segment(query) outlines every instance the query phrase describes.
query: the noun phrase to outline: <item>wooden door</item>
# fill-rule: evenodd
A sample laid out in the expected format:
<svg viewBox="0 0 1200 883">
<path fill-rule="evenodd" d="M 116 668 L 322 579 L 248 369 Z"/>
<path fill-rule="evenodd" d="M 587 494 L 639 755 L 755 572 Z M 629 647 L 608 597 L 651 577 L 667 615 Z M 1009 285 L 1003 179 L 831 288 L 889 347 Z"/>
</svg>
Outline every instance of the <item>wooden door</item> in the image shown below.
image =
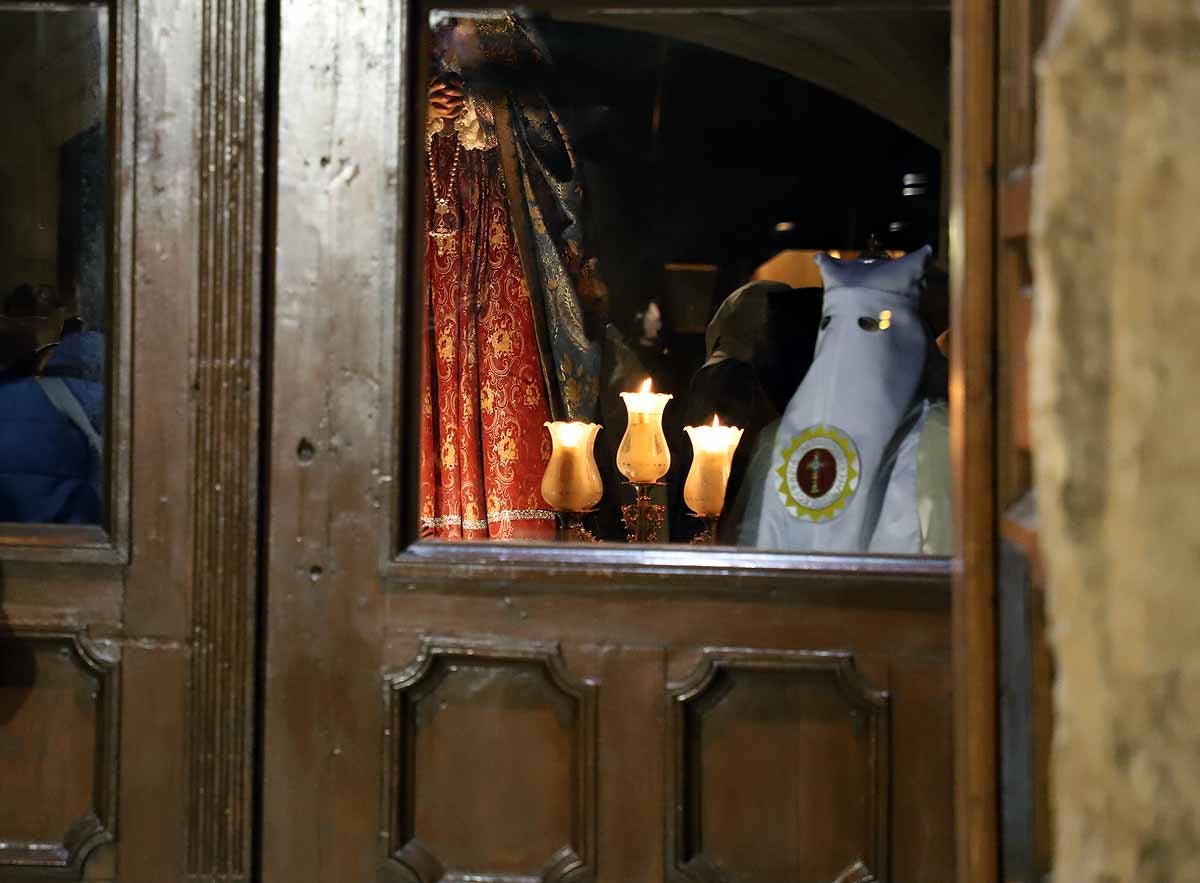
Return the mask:
<svg viewBox="0 0 1200 883">
<path fill-rule="evenodd" d="M 415 542 L 416 358 L 412 346 L 413 211 L 424 86 L 415 75 L 420 13 L 412 4 L 322 5 L 284 3 L 281 10 L 277 165 L 271 312 L 271 386 L 266 530 L 262 868 L 265 880 L 595 880 L 925 881 L 955 878 L 951 562 L 601 546 L 525 546 Z M 956 295 L 984 299 L 967 310 L 955 371 L 986 386 L 988 362 L 976 362 L 973 334 L 990 347 L 990 104 L 980 131 L 967 122 L 954 162 L 957 240 L 965 246 Z M 990 566 L 990 495 L 962 527 L 972 575 Z M 961 33 L 982 45 L 990 32 L 986 3 L 962 3 Z M 958 449 L 991 433 L 989 412 L 956 424 Z M 991 488 L 988 460 L 961 454 L 967 488 Z M 964 652 L 982 653 L 984 620 L 965 616 Z M 958 56 L 956 72 L 982 80 L 986 58 Z M 959 108 L 970 106 L 970 92 L 956 85 Z M 986 787 L 977 767 L 967 788 Z"/>
<path fill-rule="evenodd" d="M 0 878 L 55 876 L 154 881 L 262 879 L 556 879 L 777 878 L 781 873 L 833 879 L 948 879 L 954 859 L 950 807 L 949 567 L 939 564 L 669 551 L 522 549 L 493 552 L 412 545 L 403 464 L 412 462 L 404 291 L 412 183 L 413 9 L 375 5 L 342 9 L 283 4 L 277 19 L 257 0 L 205 0 L 201 4 L 112 0 L 108 9 L 109 106 L 108 290 L 111 298 L 104 523 L 84 529 L 6 525 L 0 533 L 0 727 Z M 987 154 L 970 122 L 954 171 L 967 260 L 988 237 Z M 985 398 L 989 325 L 981 318 L 964 333 L 956 370 Z M 971 45 L 987 46 L 989 4 L 964 0 L 955 7 Z M 963 527 L 967 574 L 986 568 L 986 522 L 975 518 Z M 259 586 L 269 614 L 262 668 L 264 733 L 255 713 Z M 988 660 L 984 616 L 957 627 L 964 658 Z M 957 275 L 958 297 L 984 294 L 990 281 L 969 262 Z M 986 795 L 986 763 L 973 765 L 960 800 Z M 963 451 L 991 417 L 982 413 L 956 431 Z M 266 482 L 260 495 L 259 425 L 268 431 Z M 16 2 L 9 7 L 88 8 L 101 4 Z M 968 52 L 956 78 L 986 63 Z M 987 742 L 987 714 L 968 718 Z M 986 579 L 964 587 L 986 601 Z M 976 458 L 970 473 L 988 476 L 990 463 Z M 278 82 L 278 109 L 261 86 Z M 258 514 L 268 514 L 260 556 Z"/>
<path fill-rule="evenodd" d="M 50 135 L 41 161 L 64 170 L 76 129 L 100 134 L 92 156 L 108 190 L 90 191 L 94 212 L 84 232 L 96 246 L 93 282 L 106 307 L 96 319 L 107 338 L 104 516 L 95 526 L 0 524 L 0 879 L 13 880 L 48 877 L 121 881 L 248 880 L 251 874 L 256 606 L 260 257 L 263 7 L 253 1 L 3 3 L 4 83 L 47 94 L 43 116 L 6 113 L 9 145 L 84 97 L 96 100 L 96 116 L 68 120 Z M 3 188 L 11 195 L 33 170 L 6 164 Z M 98 59 L 108 75 L 81 82 L 78 71 Z M 21 55 L 24 33 L 40 55 Z M 26 29 L 10 16 L 42 16 Z M 54 248 L 54 231 L 38 240 Z"/>
</svg>

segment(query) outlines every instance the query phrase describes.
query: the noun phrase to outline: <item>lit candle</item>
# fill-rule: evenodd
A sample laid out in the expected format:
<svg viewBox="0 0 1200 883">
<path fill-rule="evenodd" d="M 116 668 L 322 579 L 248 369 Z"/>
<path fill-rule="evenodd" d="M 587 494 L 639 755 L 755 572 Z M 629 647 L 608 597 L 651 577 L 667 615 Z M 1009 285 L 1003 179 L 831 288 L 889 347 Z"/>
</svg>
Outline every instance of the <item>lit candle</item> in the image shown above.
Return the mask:
<svg viewBox="0 0 1200 883">
<path fill-rule="evenodd" d="M 697 515 L 716 518 L 722 510 L 733 457 L 743 432 L 741 428 L 721 425 L 715 415 L 711 426 L 685 427 L 693 445 L 693 460 L 684 488 L 684 500 Z"/>
<path fill-rule="evenodd" d="M 543 497 L 550 506 L 559 511 L 584 512 L 591 510 L 600 500 L 603 492 L 603 485 L 594 456 L 594 443 L 601 426 L 593 423 L 556 421 L 544 423 L 551 435 L 553 446 L 551 457 L 543 476 L 541 487 Z"/>
<path fill-rule="evenodd" d="M 663 412 L 672 395 L 651 392 L 651 378 L 646 378 L 638 392 L 620 392 L 628 411 L 628 426 L 617 453 L 617 464 L 619 471 L 632 483 L 653 483 L 659 481 L 669 470 L 671 459 L 670 452 L 662 425 Z"/>
</svg>

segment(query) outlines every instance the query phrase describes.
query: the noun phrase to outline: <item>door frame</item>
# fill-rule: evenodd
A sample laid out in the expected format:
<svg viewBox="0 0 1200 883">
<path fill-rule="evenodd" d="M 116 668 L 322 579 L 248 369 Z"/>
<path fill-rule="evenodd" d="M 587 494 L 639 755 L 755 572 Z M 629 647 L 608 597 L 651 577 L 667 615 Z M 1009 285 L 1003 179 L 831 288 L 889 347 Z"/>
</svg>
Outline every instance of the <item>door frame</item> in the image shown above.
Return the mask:
<svg viewBox="0 0 1200 883">
<path fill-rule="evenodd" d="M 953 567 L 952 625 L 954 690 L 955 807 L 958 877 L 975 883 L 995 883 L 999 875 L 996 630 L 995 617 L 996 544 L 995 459 L 995 323 L 996 125 L 997 105 L 996 80 L 997 0 L 952 0 L 951 151 L 951 347 L 950 400 L 956 546 Z"/>
</svg>

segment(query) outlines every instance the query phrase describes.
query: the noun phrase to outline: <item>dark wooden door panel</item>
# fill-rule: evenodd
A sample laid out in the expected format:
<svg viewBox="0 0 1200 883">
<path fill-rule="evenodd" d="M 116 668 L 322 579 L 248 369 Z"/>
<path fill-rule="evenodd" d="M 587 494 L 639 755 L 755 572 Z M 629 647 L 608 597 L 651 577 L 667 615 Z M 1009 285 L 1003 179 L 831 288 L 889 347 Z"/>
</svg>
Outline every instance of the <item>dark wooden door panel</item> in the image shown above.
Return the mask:
<svg viewBox="0 0 1200 883">
<path fill-rule="evenodd" d="M 3 793 L 0 803 L 0 878 L 24 872 L 78 876 L 94 849 L 114 839 L 116 823 L 118 756 L 117 729 L 118 704 L 115 649 L 111 644 L 93 643 L 80 633 L 55 628 L 0 630 L 0 765 Z"/>
<path fill-rule="evenodd" d="M 513 883 L 592 879 L 595 864 L 596 686 L 567 672 L 556 644 L 430 639 L 410 667 L 385 675 L 386 733 L 388 785 L 383 802 L 390 816 L 387 853 L 413 883 L 468 880 Z"/>
<path fill-rule="evenodd" d="M 856 669 L 851 654 L 835 652 L 711 649 L 689 680 L 671 686 L 675 823 L 671 828 L 674 858 L 672 880 L 813 882 L 888 879 L 889 735 L 889 698 L 886 692 L 867 683 Z"/>
<path fill-rule="evenodd" d="M 893 609 L 897 647 L 860 639 L 858 652 L 819 645 L 822 618 L 806 608 L 777 610 L 756 627 L 780 642 L 773 646 L 722 648 L 687 640 L 733 618 L 734 602 L 716 603 L 704 625 L 690 604 L 676 602 L 669 617 L 650 617 L 642 637 L 657 636 L 660 644 L 624 644 L 611 636 L 640 607 L 656 610 L 655 599 L 554 596 L 563 616 L 559 628 L 536 615 L 547 594 L 514 592 L 500 598 L 406 591 L 397 601 L 394 622 L 420 621 L 458 637 L 430 638 L 401 627 L 386 638 L 382 725 L 387 785 L 382 788 L 389 840 L 384 853 L 390 880 L 456 879 L 469 872 L 487 879 L 553 880 L 567 854 L 561 833 L 566 815 L 560 765 L 574 712 L 553 670 L 595 695 L 596 742 L 579 774 L 594 778 L 593 804 L 576 808 L 595 823 L 595 862 L 581 862 L 575 873 L 594 880 L 872 880 L 921 881 L 953 877 L 948 625 Z M 842 612 L 851 630 L 872 618 L 847 606 Z"/>
</svg>

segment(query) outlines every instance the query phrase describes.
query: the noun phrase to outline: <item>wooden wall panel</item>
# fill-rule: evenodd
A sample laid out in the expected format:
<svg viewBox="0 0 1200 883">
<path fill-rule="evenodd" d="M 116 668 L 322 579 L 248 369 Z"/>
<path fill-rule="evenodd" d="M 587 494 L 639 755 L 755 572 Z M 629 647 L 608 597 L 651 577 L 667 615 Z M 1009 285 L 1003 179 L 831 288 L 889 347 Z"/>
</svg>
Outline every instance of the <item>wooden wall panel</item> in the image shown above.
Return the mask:
<svg viewBox="0 0 1200 883">
<path fill-rule="evenodd" d="M 0 782 L 4 791 L 0 804 L 0 877 L 32 872 L 78 877 L 92 851 L 114 838 L 116 823 L 118 678 L 113 644 L 87 641 L 80 632 L 24 627 L 0 633 L 0 722 L 4 737 L 0 742 Z"/>
<path fill-rule="evenodd" d="M 550 881 L 591 879 L 595 866 L 596 688 L 568 674 L 556 645 L 501 642 L 478 643 L 437 638 L 425 644 L 412 667 L 385 676 L 387 783 L 383 809 L 389 819 L 387 855 L 413 883 L 445 881 Z"/>
<path fill-rule="evenodd" d="M 730 649 L 709 649 L 701 666 L 683 683 L 672 685 L 674 766 L 671 880 L 766 882 L 789 880 L 855 883 L 889 879 L 889 694 L 865 683 L 848 653 Z"/>
</svg>

